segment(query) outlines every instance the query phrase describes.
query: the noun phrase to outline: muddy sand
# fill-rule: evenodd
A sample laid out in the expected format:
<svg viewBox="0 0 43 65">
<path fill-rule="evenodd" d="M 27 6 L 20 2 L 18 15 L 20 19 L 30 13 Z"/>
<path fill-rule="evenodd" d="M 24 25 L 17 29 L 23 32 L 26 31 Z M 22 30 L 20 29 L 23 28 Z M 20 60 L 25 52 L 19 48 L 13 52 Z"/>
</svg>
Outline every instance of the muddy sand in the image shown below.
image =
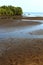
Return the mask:
<svg viewBox="0 0 43 65">
<path fill-rule="evenodd" d="M 29 32 L 29 34 L 36 35 L 43 35 L 43 30 L 36 30 L 38 31 Z"/>
<path fill-rule="evenodd" d="M 25 39 L 22 38 L 18 39 L 20 38 L 15 38 L 1 39 L 0 37 L 0 65 L 43 65 L 43 39 L 29 39 L 25 38 Z M 32 25 L 41 24 L 39 22 L 35 22 L 29 21 L 30 22 L 26 21 L 25 20 L 25 24 L 24 21 L 20 20 L 16 20 L 8 19 L 10 20 L 6 19 L 0 19 L 0 27 L 6 27 L 19 26 L 25 26 Z"/>
<path fill-rule="evenodd" d="M 0 65 L 43 65 L 43 39 L 17 39 L 9 38 L 11 39 L 1 40 L 0 43 Z"/>
<path fill-rule="evenodd" d="M 40 22 L 36 21 L 35 22 L 31 20 L 24 21 L 26 20 L 24 19 L 15 20 L 13 19 L 0 19 L 0 27 L 10 27 L 23 26 L 28 26 L 33 25 L 42 24 Z"/>
</svg>

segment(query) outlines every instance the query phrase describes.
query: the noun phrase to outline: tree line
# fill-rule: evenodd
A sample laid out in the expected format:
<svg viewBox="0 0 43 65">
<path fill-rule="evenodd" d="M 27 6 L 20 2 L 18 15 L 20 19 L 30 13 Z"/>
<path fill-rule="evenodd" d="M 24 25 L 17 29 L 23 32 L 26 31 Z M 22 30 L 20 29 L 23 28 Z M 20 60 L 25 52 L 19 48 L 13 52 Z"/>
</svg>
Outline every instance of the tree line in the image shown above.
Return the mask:
<svg viewBox="0 0 43 65">
<path fill-rule="evenodd" d="M 1 6 L 0 9 L 0 15 L 12 16 L 17 15 L 22 15 L 23 12 L 21 7 L 17 7 L 11 6 Z"/>
</svg>

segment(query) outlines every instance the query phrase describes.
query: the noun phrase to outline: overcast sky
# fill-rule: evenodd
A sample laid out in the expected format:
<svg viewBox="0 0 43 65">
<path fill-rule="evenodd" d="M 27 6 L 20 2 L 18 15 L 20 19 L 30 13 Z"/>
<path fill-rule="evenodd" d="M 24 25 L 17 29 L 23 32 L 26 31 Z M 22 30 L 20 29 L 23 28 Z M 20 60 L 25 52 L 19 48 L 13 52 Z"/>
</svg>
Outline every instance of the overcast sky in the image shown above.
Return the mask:
<svg viewBox="0 0 43 65">
<path fill-rule="evenodd" d="M 5 5 L 9 5 L 18 6 L 22 7 L 23 11 L 26 12 L 43 12 L 43 0 L 0 0 L 0 6 Z"/>
</svg>

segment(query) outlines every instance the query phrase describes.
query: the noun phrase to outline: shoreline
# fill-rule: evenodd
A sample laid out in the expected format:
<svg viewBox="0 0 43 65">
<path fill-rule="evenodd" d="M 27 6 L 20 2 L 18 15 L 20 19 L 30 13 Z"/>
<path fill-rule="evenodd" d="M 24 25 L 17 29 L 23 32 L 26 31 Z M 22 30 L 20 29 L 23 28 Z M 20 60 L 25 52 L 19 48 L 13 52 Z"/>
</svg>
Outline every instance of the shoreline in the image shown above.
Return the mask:
<svg viewBox="0 0 43 65">
<path fill-rule="evenodd" d="M 41 24 L 41 22 L 29 20 L 28 21 L 26 20 L 20 19 L 22 20 L 18 19 L 19 20 L 13 19 L 0 19 L 0 27 L 15 27 L 24 26 L 28 26 Z"/>
<path fill-rule="evenodd" d="M 12 37 L 5 39 L 0 39 L 0 65 L 43 65 L 43 39 L 35 39 L 21 38 L 10 38 Z M 20 19 L 16 20 L 12 19 L 14 20 L 10 19 L 0 19 L 0 28 L 5 28 L 14 27 L 18 27 L 16 28 L 20 27 L 31 26 L 41 24 L 41 23 L 36 21 L 34 22 L 29 20 L 30 18 L 28 18 L 28 20 L 30 21 L 22 21 L 21 19 L 19 20 Z M 43 18 L 38 18 L 39 20 L 42 19 L 43 19 Z M 32 19 L 38 19 L 36 18 L 31 18 Z"/>
<path fill-rule="evenodd" d="M 25 19 L 36 20 L 43 20 L 43 17 L 32 17 L 20 16 L 0 16 L 0 19 Z"/>
</svg>

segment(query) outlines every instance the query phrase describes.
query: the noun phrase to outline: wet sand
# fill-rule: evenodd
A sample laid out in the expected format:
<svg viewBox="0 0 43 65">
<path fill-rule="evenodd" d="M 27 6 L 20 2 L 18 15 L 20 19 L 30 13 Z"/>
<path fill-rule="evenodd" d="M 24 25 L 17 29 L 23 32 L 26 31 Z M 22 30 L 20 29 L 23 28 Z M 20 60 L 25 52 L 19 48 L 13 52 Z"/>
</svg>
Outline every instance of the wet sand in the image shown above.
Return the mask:
<svg viewBox="0 0 43 65">
<path fill-rule="evenodd" d="M 21 16 L 0 16 L 0 19 L 24 19 L 35 20 L 43 20 L 43 17 L 39 16 L 40 17 L 35 16 L 37 17 L 33 17 Z"/>
<path fill-rule="evenodd" d="M 43 35 L 43 30 L 39 30 L 31 32 L 28 34 L 37 35 Z"/>
<path fill-rule="evenodd" d="M 24 26 L 28 26 L 33 25 L 42 24 L 40 22 L 36 21 L 35 22 L 31 20 L 25 21 L 25 18 L 24 20 L 22 19 L 17 20 L 11 19 L 0 19 L 0 27 L 15 27 Z"/>
<path fill-rule="evenodd" d="M 15 39 L 17 38 L 13 39 L 15 38 L 9 38 L 11 39 L 1 40 L 0 43 L 0 65 L 43 65 L 43 39 Z"/>
<path fill-rule="evenodd" d="M 0 65 L 43 65 L 43 39 L 34 39 L 22 38 L 18 39 L 20 38 L 15 38 L 1 39 L 0 37 Z M 25 24 L 24 21 L 19 20 L 5 19 L 0 19 L 0 29 L 2 27 L 6 28 L 4 27 L 11 27 L 15 26 L 13 27 L 23 26 L 27 26 L 41 24 L 39 22 L 25 21 Z"/>
</svg>

